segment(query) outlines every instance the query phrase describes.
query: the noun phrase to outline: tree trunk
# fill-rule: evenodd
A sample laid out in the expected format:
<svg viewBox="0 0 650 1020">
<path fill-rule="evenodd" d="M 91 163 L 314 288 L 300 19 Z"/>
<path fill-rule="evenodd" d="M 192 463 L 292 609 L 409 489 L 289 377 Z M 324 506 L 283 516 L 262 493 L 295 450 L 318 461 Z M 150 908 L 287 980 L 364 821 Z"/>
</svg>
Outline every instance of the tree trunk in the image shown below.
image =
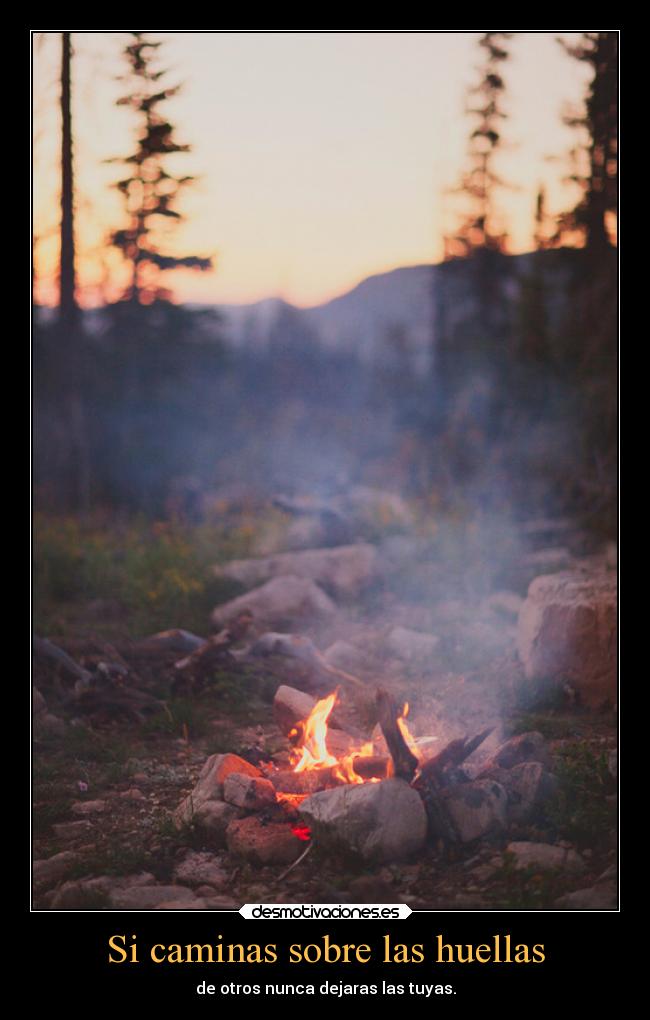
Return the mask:
<svg viewBox="0 0 650 1020">
<path fill-rule="evenodd" d="M 72 330 L 76 327 L 78 319 L 78 307 L 76 301 L 73 188 L 72 129 L 71 110 L 71 32 L 62 32 L 61 92 L 62 140 L 61 153 L 61 203 L 59 323 L 64 330 Z"/>
</svg>

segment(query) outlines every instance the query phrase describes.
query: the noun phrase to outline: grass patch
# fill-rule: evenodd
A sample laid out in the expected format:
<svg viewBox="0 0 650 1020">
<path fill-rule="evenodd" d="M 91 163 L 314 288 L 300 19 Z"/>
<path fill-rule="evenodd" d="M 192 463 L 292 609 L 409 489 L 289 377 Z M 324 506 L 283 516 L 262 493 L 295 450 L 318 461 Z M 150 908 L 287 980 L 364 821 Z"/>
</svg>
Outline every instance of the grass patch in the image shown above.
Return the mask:
<svg viewBox="0 0 650 1020">
<path fill-rule="evenodd" d="M 567 746 L 563 751 L 556 772 L 559 782 L 557 793 L 546 809 L 546 815 L 560 837 L 575 843 L 578 847 L 596 849 L 607 846 L 611 832 L 616 826 L 616 806 L 608 801 L 608 797 L 616 791 L 616 784 L 608 769 L 604 752 L 594 753 L 587 741 Z"/>
<path fill-rule="evenodd" d="M 37 630 L 52 635 L 65 634 L 75 616 L 85 605 L 97 601 L 111 604 L 121 612 L 120 626 L 133 638 L 175 626 L 203 633 L 207 629 L 210 611 L 219 603 L 239 594 L 241 587 L 230 580 L 215 577 L 210 569 L 213 563 L 249 553 L 254 530 L 247 521 L 236 527 L 205 525 L 190 527 L 177 524 L 137 520 L 126 525 L 109 526 L 101 522 L 87 523 L 71 518 L 57 518 L 38 514 L 35 520 L 35 613 Z M 100 612 L 92 622 L 95 633 L 112 633 L 110 613 Z"/>
<path fill-rule="evenodd" d="M 491 885 L 486 895 L 496 908 L 503 909 L 547 909 L 552 907 L 556 900 L 575 884 L 575 879 L 564 872 L 556 870 L 545 870 L 529 867 L 522 869 L 516 869 L 514 855 L 505 852 L 502 868 L 491 878 Z"/>
</svg>

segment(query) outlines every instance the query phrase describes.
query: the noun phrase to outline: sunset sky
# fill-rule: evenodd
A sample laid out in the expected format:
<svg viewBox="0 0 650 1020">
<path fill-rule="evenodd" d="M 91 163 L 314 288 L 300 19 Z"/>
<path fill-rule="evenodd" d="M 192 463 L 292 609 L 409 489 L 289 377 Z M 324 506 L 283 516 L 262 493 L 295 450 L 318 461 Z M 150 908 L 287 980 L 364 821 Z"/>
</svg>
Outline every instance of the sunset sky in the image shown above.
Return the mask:
<svg viewBox="0 0 650 1020">
<path fill-rule="evenodd" d="M 278 295 L 301 306 L 319 303 L 344 291 L 368 275 L 399 266 L 440 260 L 442 232 L 453 225 L 451 200 L 444 190 L 457 183 L 467 145 L 468 121 L 463 115 L 466 88 L 475 78 L 479 33 L 348 32 L 150 33 L 165 42 L 160 54 L 171 70 L 170 83 L 184 82 L 182 93 L 164 105 L 181 141 L 192 145 L 192 153 L 177 158 L 177 169 L 201 176 L 181 201 L 187 220 L 170 236 L 167 254 L 215 255 L 216 270 L 208 275 L 177 271 L 164 277 L 178 301 L 245 302 Z M 564 155 L 574 138 L 561 122 L 562 107 L 581 100 L 587 69 L 563 54 L 552 33 L 516 33 L 504 72 L 509 120 L 504 123 L 505 146 L 498 170 L 519 189 L 500 194 L 515 252 L 530 248 L 535 194 L 544 181 L 552 210 L 573 196 L 560 181 L 567 167 L 547 157 Z M 134 127 L 132 113 L 114 105 L 121 88 L 114 78 L 126 69 L 121 51 L 128 37 L 122 32 L 73 33 L 74 131 L 80 290 L 83 304 L 101 301 L 100 281 L 113 281 L 112 298 L 119 283 L 119 257 L 105 253 L 107 232 L 125 223 L 119 197 L 109 186 L 117 170 L 101 161 L 130 151 Z M 38 296 L 45 302 L 55 300 L 58 245 L 60 34 L 39 32 L 34 38 L 34 199 Z"/>
</svg>

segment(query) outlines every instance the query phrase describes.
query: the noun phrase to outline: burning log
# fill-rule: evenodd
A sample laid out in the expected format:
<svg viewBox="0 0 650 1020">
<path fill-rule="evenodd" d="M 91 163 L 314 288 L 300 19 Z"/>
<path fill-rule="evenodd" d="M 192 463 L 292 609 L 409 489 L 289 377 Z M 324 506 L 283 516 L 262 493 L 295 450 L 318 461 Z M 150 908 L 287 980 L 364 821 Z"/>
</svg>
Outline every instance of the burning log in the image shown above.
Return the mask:
<svg viewBox="0 0 650 1020">
<path fill-rule="evenodd" d="M 339 781 L 334 776 L 334 765 L 297 772 L 287 770 L 271 771 L 267 776 L 277 792 L 282 793 L 309 795 L 338 785 Z"/>
<path fill-rule="evenodd" d="M 383 779 L 388 777 L 390 760 L 388 757 L 379 755 L 362 755 L 352 760 L 352 769 L 359 777 L 365 780 L 372 779 Z"/>
<path fill-rule="evenodd" d="M 426 761 L 422 767 L 420 776 L 414 785 L 434 781 L 440 785 L 444 785 L 446 775 L 452 770 L 459 767 L 484 741 L 493 731 L 493 727 L 489 727 L 471 738 L 459 738 L 450 742 L 436 755 Z"/>
<path fill-rule="evenodd" d="M 419 763 L 417 758 L 408 745 L 398 722 L 401 714 L 393 697 L 385 689 L 378 689 L 376 696 L 376 703 L 379 723 L 393 761 L 395 777 L 404 778 L 408 783 L 412 781 Z"/>
</svg>

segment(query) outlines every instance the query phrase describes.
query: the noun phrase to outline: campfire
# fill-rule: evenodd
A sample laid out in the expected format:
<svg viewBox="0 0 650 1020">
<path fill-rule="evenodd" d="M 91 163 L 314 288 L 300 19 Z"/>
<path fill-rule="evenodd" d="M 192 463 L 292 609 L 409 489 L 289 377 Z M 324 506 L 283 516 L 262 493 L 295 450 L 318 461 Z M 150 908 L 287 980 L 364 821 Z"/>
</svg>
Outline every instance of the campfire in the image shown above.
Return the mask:
<svg viewBox="0 0 650 1020">
<path fill-rule="evenodd" d="M 282 684 L 274 697 L 274 718 L 290 744 L 286 753 L 267 760 L 259 751 L 248 760 L 233 754 L 215 755 L 206 762 L 196 787 L 175 812 L 178 825 L 192 820 L 226 844 L 232 853 L 259 863 L 299 863 L 307 849 L 316 844 L 355 855 L 374 863 L 414 857 L 428 844 L 472 843 L 479 839 L 505 831 L 533 813 L 552 788 L 553 778 L 546 770 L 549 761 L 541 734 L 530 733 L 511 738 L 495 751 L 465 764 L 493 732 L 490 726 L 471 736 L 442 741 L 442 733 L 416 738 L 409 727 L 409 706 L 384 689 L 375 691 L 376 726 L 371 737 L 343 730 L 344 705 L 340 702 L 338 689 L 317 700 L 304 692 Z"/>
</svg>

